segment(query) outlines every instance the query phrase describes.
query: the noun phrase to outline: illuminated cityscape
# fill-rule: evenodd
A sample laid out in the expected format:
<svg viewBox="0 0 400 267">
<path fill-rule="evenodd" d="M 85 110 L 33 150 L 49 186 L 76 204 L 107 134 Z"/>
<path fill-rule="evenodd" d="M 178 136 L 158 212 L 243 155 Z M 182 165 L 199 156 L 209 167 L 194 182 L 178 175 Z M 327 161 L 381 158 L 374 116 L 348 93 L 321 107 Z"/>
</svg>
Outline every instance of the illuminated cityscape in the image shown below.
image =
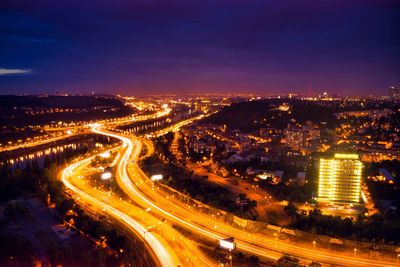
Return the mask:
<svg viewBox="0 0 400 267">
<path fill-rule="evenodd" d="M 362 164 L 359 160 L 357 154 L 335 154 L 332 159 L 320 159 L 319 174 L 319 184 L 318 195 L 319 201 L 336 202 L 359 203 L 361 194 L 361 186 Z"/>
<path fill-rule="evenodd" d="M 145 267 L 258 267 L 373 267 L 400 266 L 400 79 L 398 22 L 400 17 L 398 1 L 384 0 L 361 3 L 353 1 L 157 1 L 5 1 L 0 5 L 0 266 Z"/>
</svg>

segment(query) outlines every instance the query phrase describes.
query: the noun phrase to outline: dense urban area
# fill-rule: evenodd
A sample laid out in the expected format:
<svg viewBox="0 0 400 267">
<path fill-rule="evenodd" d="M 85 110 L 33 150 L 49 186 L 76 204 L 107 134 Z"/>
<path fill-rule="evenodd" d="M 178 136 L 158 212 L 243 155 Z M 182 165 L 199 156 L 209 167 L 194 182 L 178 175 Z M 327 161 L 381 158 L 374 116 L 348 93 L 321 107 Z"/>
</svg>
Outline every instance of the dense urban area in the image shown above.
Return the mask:
<svg viewBox="0 0 400 267">
<path fill-rule="evenodd" d="M 400 254 L 400 194 L 398 186 L 400 175 L 400 87 L 391 86 L 386 96 L 362 97 L 342 97 L 323 92 L 316 95 L 283 94 L 279 95 L 228 94 L 220 95 L 156 95 L 141 97 L 115 95 L 74 95 L 62 94 L 46 95 L 0 96 L 0 244 L 0 266 L 302 266 L 398 266 Z"/>
</svg>

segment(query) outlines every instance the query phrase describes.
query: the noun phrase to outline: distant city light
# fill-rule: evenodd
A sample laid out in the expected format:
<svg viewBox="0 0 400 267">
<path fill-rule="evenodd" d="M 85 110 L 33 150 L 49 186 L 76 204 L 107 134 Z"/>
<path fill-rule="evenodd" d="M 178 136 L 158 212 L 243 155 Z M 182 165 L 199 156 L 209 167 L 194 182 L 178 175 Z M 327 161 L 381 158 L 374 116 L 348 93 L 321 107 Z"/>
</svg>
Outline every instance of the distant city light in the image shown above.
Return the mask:
<svg viewBox="0 0 400 267">
<path fill-rule="evenodd" d="M 257 175 L 257 177 L 263 180 L 265 180 L 271 177 L 270 175 L 264 174 L 261 174 Z"/>
<path fill-rule="evenodd" d="M 288 104 L 284 103 L 285 104 L 280 105 L 278 109 L 281 111 L 289 111 L 290 110 L 290 106 Z"/>
</svg>

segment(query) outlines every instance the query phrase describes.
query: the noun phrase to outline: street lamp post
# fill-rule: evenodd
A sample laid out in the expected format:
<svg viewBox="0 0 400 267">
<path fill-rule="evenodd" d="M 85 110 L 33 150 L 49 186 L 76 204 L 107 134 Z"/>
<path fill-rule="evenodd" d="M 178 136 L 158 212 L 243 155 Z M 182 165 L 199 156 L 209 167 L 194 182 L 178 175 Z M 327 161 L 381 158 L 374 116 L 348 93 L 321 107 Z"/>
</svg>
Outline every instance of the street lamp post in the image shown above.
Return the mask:
<svg viewBox="0 0 400 267">
<path fill-rule="evenodd" d="M 312 243 L 313 243 L 314 254 L 313 252 L 313 263 L 315 260 L 315 256 L 316 246 L 316 242 L 314 239 Z"/>
<path fill-rule="evenodd" d="M 276 233 L 274 233 L 275 241 L 275 248 L 277 248 L 277 242 L 278 234 Z"/>
<path fill-rule="evenodd" d="M 355 248 L 353 249 L 354 253 L 353 257 L 354 257 L 353 261 L 353 265 L 355 265 L 356 254 L 357 252 L 357 248 Z"/>
</svg>

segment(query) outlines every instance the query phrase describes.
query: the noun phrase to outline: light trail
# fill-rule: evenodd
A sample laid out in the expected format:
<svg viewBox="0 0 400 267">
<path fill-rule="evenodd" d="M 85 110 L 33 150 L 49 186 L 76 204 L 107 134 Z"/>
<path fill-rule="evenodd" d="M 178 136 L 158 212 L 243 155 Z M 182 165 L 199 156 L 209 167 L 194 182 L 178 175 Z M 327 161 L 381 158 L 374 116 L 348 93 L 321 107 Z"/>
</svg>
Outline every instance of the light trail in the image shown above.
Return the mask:
<svg viewBox="0 0 400 267">
<path fill-rule="evenodd" d="M 124 137 L 114 134 L 100 131 L 96 126 L 92 130 L 96 133 L 116 138 L 122 141 L 127 147 L 126 153 L 122 156 L 121 161 L 124 164 L 119 165 L 117 171 L 120 178 L 124 186 L 123 188 L 126 193 L 133 196 L 139 196 L 145 203 L 177 221 L 189 227 L 194 227 L 198 231 L 215 239 L 222 239 L 222 236 L 206 231 L 201 228 L 191 224 L 186 221 L 179 218 L 168 212 L 156 205 L 141 194 L 133 185 L 132 181 L 131 181 L 127 172 L 127 164 L 132 154 L 133 150 L 133 145 L 132 141 L 128 138 Z M 137 156 L 139 154 L 141 149 L 135 149 L 135 159 Z M 140 143 L 135 147 L 141 147 Z M 134 195 L 131 195 L 133 191 Z"/>
<path fill-rule="evenodd" d="M 67 180 L 69 176 L 73 175 L 74 170 L 83 164 L 88 164 L 94 157 L 94 156 L 82 160 L 72 164 L 63 170 L 61 175 L 61 179 L 65 186 L 80 196 L 85 199 L 90 203 L 96 205 L 124 224 L 131 230 L 135 232 L 137 236 L 142 237 L 154 253 L 155 257 L 157 257 L 157 261 L 159 266 L 166 266 L 171 267 L 180 265 L 179 259 L 177 258 L 175 254 L 171 254 L 171 249 L 167 250 L 166 246 L 160 242 L 156 236 L 150 232 L 142 225 L 127 215 L 121 212 L 110 205 L 88 194 L 74 185 Z"/>
<path fill-rule="evenodd" d="M 39 140 L 31 142 L 27 142 L 22 144 L 12 146 L 1 148 L 0 147 L 0 152 L 7 152 L 19 149 L 36 147 L 37 146 L 43 145 L 58 141 L 64 139 L 76 136 L 86 134 L 83 132 L 76 132 L 78 133 L 66 134 L 59 136 L 53 137 L 43 140 Z"/>
<path fill-rule="evenodd" d="M 177 201 L 172 203 L 169 198 L 167 202 L 164 197 L 159 194 L 152 196 L 158 199 L 158 204 L 154 200 L 150 200 L 144 193 L 151 194 L 152 189 L 140 190 L 135 187 L 129 176 L 127 171 L 128 163 L 132 164 L 136 172 L 135 177 L 142 177 L 145 181 L 144 186 L 149 181 L 148 177 L 143 173 L 137 165 L 137 160 L 140 156 L 141 148 L 141 142 L 135 139 L 135 150 L 133 150 L 133 142 L 128 138 L 115 134 L 99 130 L 99 126 L 95 126 L 92 130 L 96 133 L 116 138 L 122 141 L 126 145 L 127 149 L 121 160 L 123 164 L 119 165 L 118 170 L 121 181 L 120 185 L 125 192 L 135 201 L 141 201 L 144 206 L 149 206 L 162 215 L 165 216 L 184 227 L 212 239 L 217 240 L 231 236 L 235 237 L 238 248 L 256 255 L 276 260 L 284 253 L 288 253 L 295 256 L 305 259 L 313 259 L 317 256 L 319 261 L 326 263 L 330 263 L 339 264 L 345 266 L 391 266 L 390 262 L 367 259 L 356 258 L 338 253 L 319 250 L 316 252 L 313 248 L 304 247 L 279 241 L 261 234 L 255 233 L 250 234 L 225 223 L 215 221 L 211 218 L 205 215 L 189 209 Z M 160 207 L 160 202 L 167 207 L 175 210 L 173 212 L 180 215 L 173 214 L 165 209 Z M 273 247 L 277 242 L 279 250 Z M 128 161 L 132 158 L 132 162 Z"/>
<path fill-rule="evenodd" d="M 173 125 L 171 125 L 161 130 L 157 131 L 153 134 L 150 135 L 153 136 L 158 137 L 166 134 L 169 132 L 175 132 L 179 130 L 180 128 L 184 126 L 192 123 L 197 120 L 207 117 L 217 112 L 213 112 L 211 113 L 198 115 L 198 116 L 181 121 Z"/>
</svg>

